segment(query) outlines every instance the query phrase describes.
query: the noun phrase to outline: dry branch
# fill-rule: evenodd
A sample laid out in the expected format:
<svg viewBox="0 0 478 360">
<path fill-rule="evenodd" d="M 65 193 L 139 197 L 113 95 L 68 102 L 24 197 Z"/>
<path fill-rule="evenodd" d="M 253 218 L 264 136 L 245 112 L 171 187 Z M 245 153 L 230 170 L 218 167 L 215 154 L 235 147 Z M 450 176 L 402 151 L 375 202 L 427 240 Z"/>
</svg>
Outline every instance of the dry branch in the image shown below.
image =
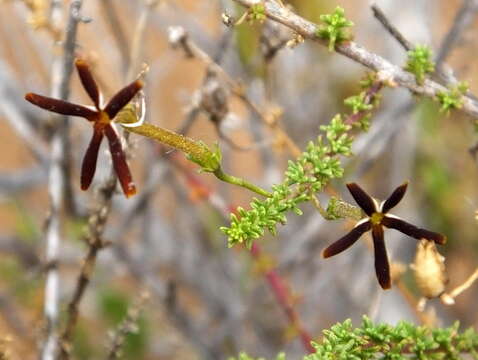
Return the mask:
<svg viewBox="0 0 478 360">
<path fill-rule="evenodd" d="M 423 85 L 418 85 L 415 80 L 415 76 L 398 66 L 391 63 L 379 55 L 371 52 L 355 42 L 351 41 L 336 46 L 336 51 L 354 61 L 361 64 L 370 69 L 380 73 L 385 74 L 387 78 L 398 85 L 408 89 L 416 94 L 434 98 L 438 92 L 442 92 L 447 90 L 445 87 L 432 80 L 425 80 Z M 327 43 L 316 35 L 318 29 L 317 25 L 299 16 L 287 8 L 280 6 L 277 2 L 270 0 L 264 0 L 264 6 L 265 14 L 270 19 L 280 23 L 288 27 L 303 37 L 317 42 L 327 47 Z M 462 111 L 475 118 L 478 118 L 478 103 L 468 97 L 464 97 Z M 233 0 L 236 2 L 248 8 L 257 3 L 255 0 Z"/>
</svg>

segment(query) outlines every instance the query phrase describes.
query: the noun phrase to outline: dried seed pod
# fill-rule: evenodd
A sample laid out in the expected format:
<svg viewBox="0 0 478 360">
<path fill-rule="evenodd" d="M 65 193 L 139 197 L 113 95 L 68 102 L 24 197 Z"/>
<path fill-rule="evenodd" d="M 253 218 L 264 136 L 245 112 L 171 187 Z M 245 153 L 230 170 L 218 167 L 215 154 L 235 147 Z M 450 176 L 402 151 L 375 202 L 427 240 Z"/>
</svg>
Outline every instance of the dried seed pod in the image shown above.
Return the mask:
<svg viewBox="0 0 478 360">
<path fill-rule="evenodd" d="M 440 254 L 436 248 L 435 242 L 424 239 L 421 239 L 417 245 L 415 260 L 411 267 L 414 271 L 415 280 L 420 291 L 425 298 L 434 298 L 440 296 L 445 290 L 448 279 L 444 262 L 445 258 Z"/>
</svg>

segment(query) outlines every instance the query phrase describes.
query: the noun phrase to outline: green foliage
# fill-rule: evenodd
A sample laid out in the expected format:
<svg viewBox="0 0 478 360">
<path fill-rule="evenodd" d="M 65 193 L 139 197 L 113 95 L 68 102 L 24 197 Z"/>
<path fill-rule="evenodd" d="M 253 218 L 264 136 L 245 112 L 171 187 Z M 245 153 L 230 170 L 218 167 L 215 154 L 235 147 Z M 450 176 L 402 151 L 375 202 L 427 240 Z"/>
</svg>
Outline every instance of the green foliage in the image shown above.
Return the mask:
<svg viewBox="0 0 478 360">
<path fill-rule="evenodd" d="M 351 36 L 345 29 L 354 25 L 351 21 L 347 20 L 344 15 L 345 13 L 344 9 L 338 6 L 337 6 L 333 14 L 324 14 L 320 16 L 321 21 L 323 21 L 326 25 L 320 25 L 316 33 L 317 36 L 321 38 L 329 41 L 328 47 L 329 51 L 333 51 L 336 45 L 344 41 L 350 40 Z"/>
<path fill-rule="evenodd" d="M 351 107 L 353 115 L 363 111 L 368 111 L 372 109 L 373 108 L 373 104 L 368 103 L 366 100 L 366 92 L 364 91 L 358 95 L 352 96 L 344 100 L 344 104 Z"/>
<path fill-rule="evenodd" d="M 383 324 L 374 324 L 364 315 L 361 327 L 354 329 L 350 320 L 332 326 L 330 330 L 324 330 L 324 337 L 320 343 L 313 343 L 316 353 L 306 356 L 303 360 L 346 359 L 362 360 L 373 359 L 388 359 L 392 360 L 407 359 L 461 359 L 460 353 L 470 353 L 477 359 L 478 335 L 472 328 L 460 334 L 458 332 L 458 322 L 448 328 L 431 329 L 424 326 L 419 326 L 403 321 L 394 326 Z"/>
<path fill-rule="evenodd" d="M 286 212 L 292 211 L 299 215 L 303 212 L 298 208 L 299 204 L 309 200 L 313 194 L 322 189 L 331 179 L 343 177 L 343 170 L 338 156 L 349 156 L 351 152 L 352 139 L 347 132 L 352 126 L 344 124 L 340 115 L 336 115 L 331 121 L 329 125 L 321 126 L 321 129 L 325 135 L 325 141 L 323 136 L 319 136 L 316 142 L 309 142 L 305 152 L 295 161 L 289 161 L 284 180 L 281 184 L 273 186 L 272 195 L 264 200 L 253 199 L 250 210 L 246 210 L 240 207 L 237 210 L 239 216 L 231 214 L 231 226 L 220 228 L 228 237 L 228 245 L 232 246 L 238 243 L 244 243 L 248 247 L 252 246 L 252 241 L 263 236 L 266 228 L 274 236 L 277 224 L 286 224 Z"/>
<path fill-rule="evenodd" d="M 266 20 L 266 16 L 265 7 L 264 5 L 261 1 L 260 3 L 255 4 L 250 7 L 248 12 L 248 16 L 247 17 L 249 22 L 253 22 L 257 21 L 259 22 L 263 22 Z"/>
<path fill-rule="evenodd" d="M 364 316 L 360 327 L 354 329 L 350 319 L 332 326 L 331 328 L 323 331 L 325 337 L 319 342 L 311 342 L 317 352 L 304 356 L 302 360 L 371 360 L 375 359 L 392 360 L 418 359 L 422 360 L 455 359 L 468 359 L 470 354 L 474 359 L 478 359 L 478 333 L 471 328 L 461 333 L 458 332 L 459 325 L 457 321 L 452 327 L 432 329 L 424 326 L 417 326 L 409 322 L 403 321 L 394 326 L 386 324 L 373 324 L 370 319 Z M 236 360 L 253 360 L 255 359 L 245 354 L 241 354 Z"/>
<path fill-rule="evenodd" d="M 453 109 L 457 109 L 462 107 L 463 103 L 463 97 L 467 92 L 469 87 L 466 82 L 460 82 L 450 87 L 447 92 L 442 91 L 437 93 L 436 97 L 439 103 L 441 104 L 440 111 L 448 113 Z"/>
<path fill-rule="evenodd" d="M 416 78 L 418 84 L 422 85 L 425 79 L 426 74 L 433 72 L 435 68 L 433 61 L 431 60 L 432 56 L 431 50 L 427 46 L 423 45 L 418 45 L 413 49 L 407 52 L 408 55 L 407 62 L 404 69 L 414 74 Z"/>
</svg>

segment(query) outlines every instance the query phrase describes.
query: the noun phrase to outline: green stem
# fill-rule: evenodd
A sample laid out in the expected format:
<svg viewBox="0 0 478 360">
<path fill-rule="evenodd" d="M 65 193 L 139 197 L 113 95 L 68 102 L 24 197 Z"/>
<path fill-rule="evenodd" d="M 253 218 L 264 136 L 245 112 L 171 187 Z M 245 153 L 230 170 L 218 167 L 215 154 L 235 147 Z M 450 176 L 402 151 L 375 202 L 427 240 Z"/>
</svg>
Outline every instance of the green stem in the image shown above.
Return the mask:
<svg viewBox="0 0 478 360">
<path fill-rule="evenodd" d="M 147 123 L 137 127 L 123 127 L 125 130 L 147 137 L 151 138 L 182 151 L 193 158 L 207 158 L 209 155 L 209 150 L 202 144 L 190 138 L 166 129 Z"/>
<path fill-rule="evenodd" d="M 182 151 L 188 155 L 189 159 L 201 166 L 203 171 L 212 172 L 218 179 L 231 184 L 240 186 L 265 197 L 272 197 L 271 193 L 243 179 L 232 176 L 223 172 L 220 165 L 221 156 L 219 150 L 216 152 L 211 151 L 207 146 L 202 143 L 172 131 L 146 123 L 136 127 L 123 127 L 127 131 L 151 138 Z"/>
<path fill-rule="evenodd" d="M 243 179 L 224 173 L 220 167 L 212 173 L 219 179 L 223 181 L 231 184 L 240 186 L 256 193 L 263 196 L 268 197 L 272 197 L 272 193 L 269 192 L 251 183 L 250 183 Z"/>
</svg>

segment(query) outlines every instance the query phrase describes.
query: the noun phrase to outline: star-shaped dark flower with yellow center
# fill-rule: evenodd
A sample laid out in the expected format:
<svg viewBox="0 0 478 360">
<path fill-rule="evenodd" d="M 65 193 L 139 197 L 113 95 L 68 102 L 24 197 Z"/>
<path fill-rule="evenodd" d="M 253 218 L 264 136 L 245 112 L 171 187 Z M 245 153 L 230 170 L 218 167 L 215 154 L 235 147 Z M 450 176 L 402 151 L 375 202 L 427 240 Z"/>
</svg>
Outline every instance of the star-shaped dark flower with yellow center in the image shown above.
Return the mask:
<svg viewBox="0 0 478 360">
<path fill-rule="evenodd" d="M 396 188 L 388 198 L 380 204 L 355 183 L 348 183 L 347 187 L 356 202 L 368 217 L 359 221 L 349 233 L 338 240 L 325 249 L 322 254 L 324 258 L 330 257 L 342 252 L 351 246 L 367 231 L 372 230 L 372 235 L 374 247 L 375 265 L 375 269 L 378 280 L 383 289 L 389 289 L 391 285 L 390 270 L 388 258 L 384 241 L 384 233 L 383 226 L 397 230 L 411 237 L 418 239 L 426 239 L 434 242 L 438 244 L 444 244 L 446 241 L 446 237 L 438 233 L 419 228 L 388 212 L 400 202 L 406 191 L 408 183 L 405 183 Z"/>
<path fill-rule="evenodd" d="M 81 59 L 76 59 L 75 64 L 82 84 L 85 90 L 93 102 L 95 107 L 90 106 L 75 104 L 59 99 L 55 99 L 32 93 L 25 94 L 25 99 L 31 103 L 46 110 L 64 115 L 83 117 L 92 123 L 93 127 L 93 135 L 83 160 L 81 174 L 81 189 L 85 190 L 89 188 L 95 173 L 99 149 L 104 136 L 107 138 L 112 158 L 114 168 L 117 175 L 123 191 L 126 197 L 132 196 L 137 192 L 127 163 L 125 154 L 121 144 L 120 138 L 113 124 L 113 120 L 120 110 L 127 105 L 143 86 L 143 84 L 140 80 L 136 80 L 123 88 L 112 97 L 105 107 L 102 102 L 102 96 L 94 79 L 87 63 Z"/>
</svg>

